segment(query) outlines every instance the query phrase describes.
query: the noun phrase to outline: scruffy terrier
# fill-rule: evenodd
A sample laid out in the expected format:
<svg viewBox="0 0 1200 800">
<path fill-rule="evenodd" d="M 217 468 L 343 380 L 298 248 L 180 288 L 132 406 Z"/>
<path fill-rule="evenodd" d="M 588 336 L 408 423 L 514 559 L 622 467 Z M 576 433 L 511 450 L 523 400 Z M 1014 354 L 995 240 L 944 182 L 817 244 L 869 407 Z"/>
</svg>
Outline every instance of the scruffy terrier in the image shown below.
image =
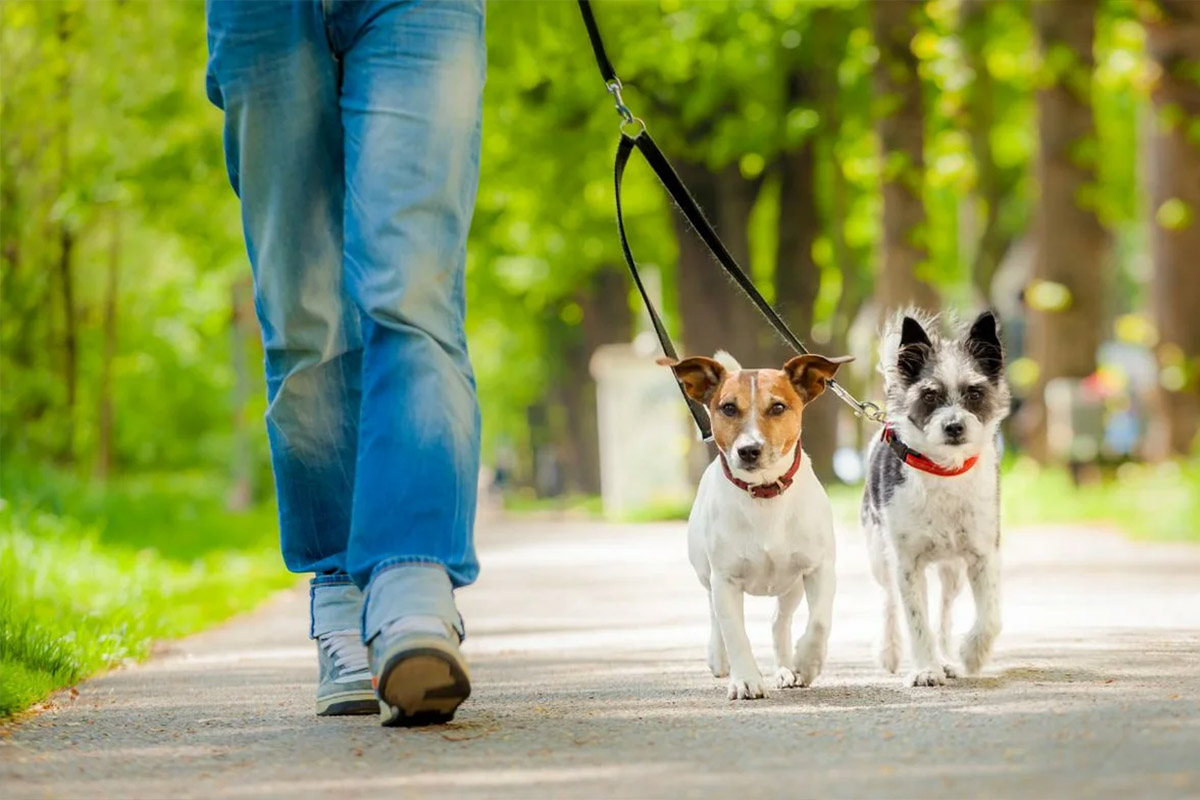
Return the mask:
<svg viewBox="0 0 1200 800">
<path fill-rule="evenodd" d="M 951 322 L 910 310 L 896 314 L 883 328 L 879 369 L 883 376 L 890 423 L 870 449 L 868 477 L 861 512 L 873 573 L 884 592 L 883 626 L 877 652 L 879 663 L 890 672 L 897 672 L 901 661 L 900 612 L 907 622 L 913 669 L 906 680 L 912 686 L 938 686 L 960 672 L 949 656 L 953 606 L 965 573 L 973 592 L 977 619 L 958 651 L 967 673 L 976 673 L 987 660 L 1001 628 L 999 542 L 999 464 L 998 427 L 1009 411 L 1010 395 L 1004 374 L 1004 354 L 994 313 L 985 311 L 965 330 Z M 926 570 L 936 564 L 942 589 L 939 636 L 935 640 L 928 617 Z"/>
</svg>

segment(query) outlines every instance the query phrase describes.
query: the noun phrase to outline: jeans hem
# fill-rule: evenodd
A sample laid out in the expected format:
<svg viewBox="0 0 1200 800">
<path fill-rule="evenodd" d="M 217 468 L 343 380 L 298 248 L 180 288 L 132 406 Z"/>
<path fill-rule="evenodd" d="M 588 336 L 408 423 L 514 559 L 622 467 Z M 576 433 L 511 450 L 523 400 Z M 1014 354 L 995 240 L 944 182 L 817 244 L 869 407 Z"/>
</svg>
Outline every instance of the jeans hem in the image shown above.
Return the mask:
<svg viewBox="0 0 1200 800">
<path fill-rule="evenodd" d="M 314 639 L 332 632 L 345 630 L 360 631 L 363 609 L 365 605 L 363 593 L 353 583 L 347 575 L 315 576 L 310 582 L 310 619 L 309 638 Z"/>
<path fill-rule="evenodd" d="M 458 634 L 460 640 L 465 637 L 465 627 L 455 605 L 452 585 L 447 569 L 435 559 L 419 556 L 392 558 L 380 563 L 372 573 L 362 617 L 364 641 L 371 642 L 388 623 L 406 616 L 415 615 L 435 616 L 441 619 Z"/>
</svg>

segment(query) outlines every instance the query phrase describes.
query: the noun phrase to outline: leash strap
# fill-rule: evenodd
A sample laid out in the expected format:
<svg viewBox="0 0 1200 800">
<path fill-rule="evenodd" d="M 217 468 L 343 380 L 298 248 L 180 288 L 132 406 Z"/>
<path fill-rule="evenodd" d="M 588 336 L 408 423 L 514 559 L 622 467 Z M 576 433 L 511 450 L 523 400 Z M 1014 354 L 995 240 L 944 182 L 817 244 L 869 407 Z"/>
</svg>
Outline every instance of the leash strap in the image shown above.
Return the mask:
<svg viewBox="0 0 1200 800">
<path fill-rule="evenodd" d="M 640 153 L 695 232 L 721 266 L 778 335 L 799 354 L 808 354 L 808 350 L 758 290 L 753 281 L 732 256 L 675 170 L 649 134 L 643 121 L 633 115 L 624 103 L 621 93 L 622 85 L 606 53 L 589 0 L 577 0 L 598 67 L 622 117 L 621 136 L 614 163 L 614 180 L 618 229 L 625 262 L 646 307 L 665 355 L 673 359 L 678 357 L 661 318 L 643 284 L 627 238 L 621 199 L 623 174 L 634 148 Z M 832 378 L 826 385 L 857 413 L 882 424 L 885 420 L 882 409 L 874 403 L 858 401 Z M 707 410 L 688 396 L 679 384 L 704 441 L 713 438 Z"/>
<path fill-rule="evenodd" d="M 598 67 L 606 84 L 610 84 L 615 81 L 619 83 L 614 69 L 607 55 L 591 6 L 590 0 L 579 0 L 579 6 L 591 44 Z"/>
</svg>

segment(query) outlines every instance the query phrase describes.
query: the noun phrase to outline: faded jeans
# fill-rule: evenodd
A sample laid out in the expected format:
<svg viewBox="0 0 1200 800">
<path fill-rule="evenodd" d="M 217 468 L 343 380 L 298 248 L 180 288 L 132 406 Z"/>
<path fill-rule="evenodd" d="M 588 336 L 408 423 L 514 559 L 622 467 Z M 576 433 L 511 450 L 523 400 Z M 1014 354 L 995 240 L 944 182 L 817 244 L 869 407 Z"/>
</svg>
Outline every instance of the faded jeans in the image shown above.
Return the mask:
<svg viewBox="0 0 1200 800">
<path fill-rule="evenodd" d="M 463 633 L 452 589 L 471 583 L 479 572 L 472 539 L 479 458 L 479 411 L 464 330 L 465 243 L 478 183 L 481 103 L 485 64 L 483 0 L 390 2 L 211 0 L 206 4 L 209 50 L 208 97 L 225 112 L 224 139 L 229 179 L 239 197 L 264 348 L 268 406 L 266 422 L 277 492 L 283 557 L 292 572 L 313 573 L 310 635 L 355 628 L 369 642 L 389 621 L 411 614 L 436 614 Z"/>
</svg>

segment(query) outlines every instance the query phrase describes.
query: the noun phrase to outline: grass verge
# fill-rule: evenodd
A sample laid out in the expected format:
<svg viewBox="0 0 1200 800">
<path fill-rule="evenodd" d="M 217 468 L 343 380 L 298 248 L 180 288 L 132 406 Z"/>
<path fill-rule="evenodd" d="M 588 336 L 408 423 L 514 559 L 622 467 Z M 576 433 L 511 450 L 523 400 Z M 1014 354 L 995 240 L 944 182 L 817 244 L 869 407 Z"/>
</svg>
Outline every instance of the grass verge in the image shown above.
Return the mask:
<svg viewBox="0 0 1200 800">
<path fill-rule="evenodd" d="M 127 659 L 144 658 L 155 639 L 183 636 L 253 607 L 272 592 L 294 581 L 280 563 L 273 510 L 265 507 L 235 515 L 224 510 L 222 480 L 206 475 L 138 476 L 101 487 L 47 470 L 15 470 L 6 466 L 0 485 L 0 718 L 10 716 L 45 698 L 49 693 Z"/>
</svg>

